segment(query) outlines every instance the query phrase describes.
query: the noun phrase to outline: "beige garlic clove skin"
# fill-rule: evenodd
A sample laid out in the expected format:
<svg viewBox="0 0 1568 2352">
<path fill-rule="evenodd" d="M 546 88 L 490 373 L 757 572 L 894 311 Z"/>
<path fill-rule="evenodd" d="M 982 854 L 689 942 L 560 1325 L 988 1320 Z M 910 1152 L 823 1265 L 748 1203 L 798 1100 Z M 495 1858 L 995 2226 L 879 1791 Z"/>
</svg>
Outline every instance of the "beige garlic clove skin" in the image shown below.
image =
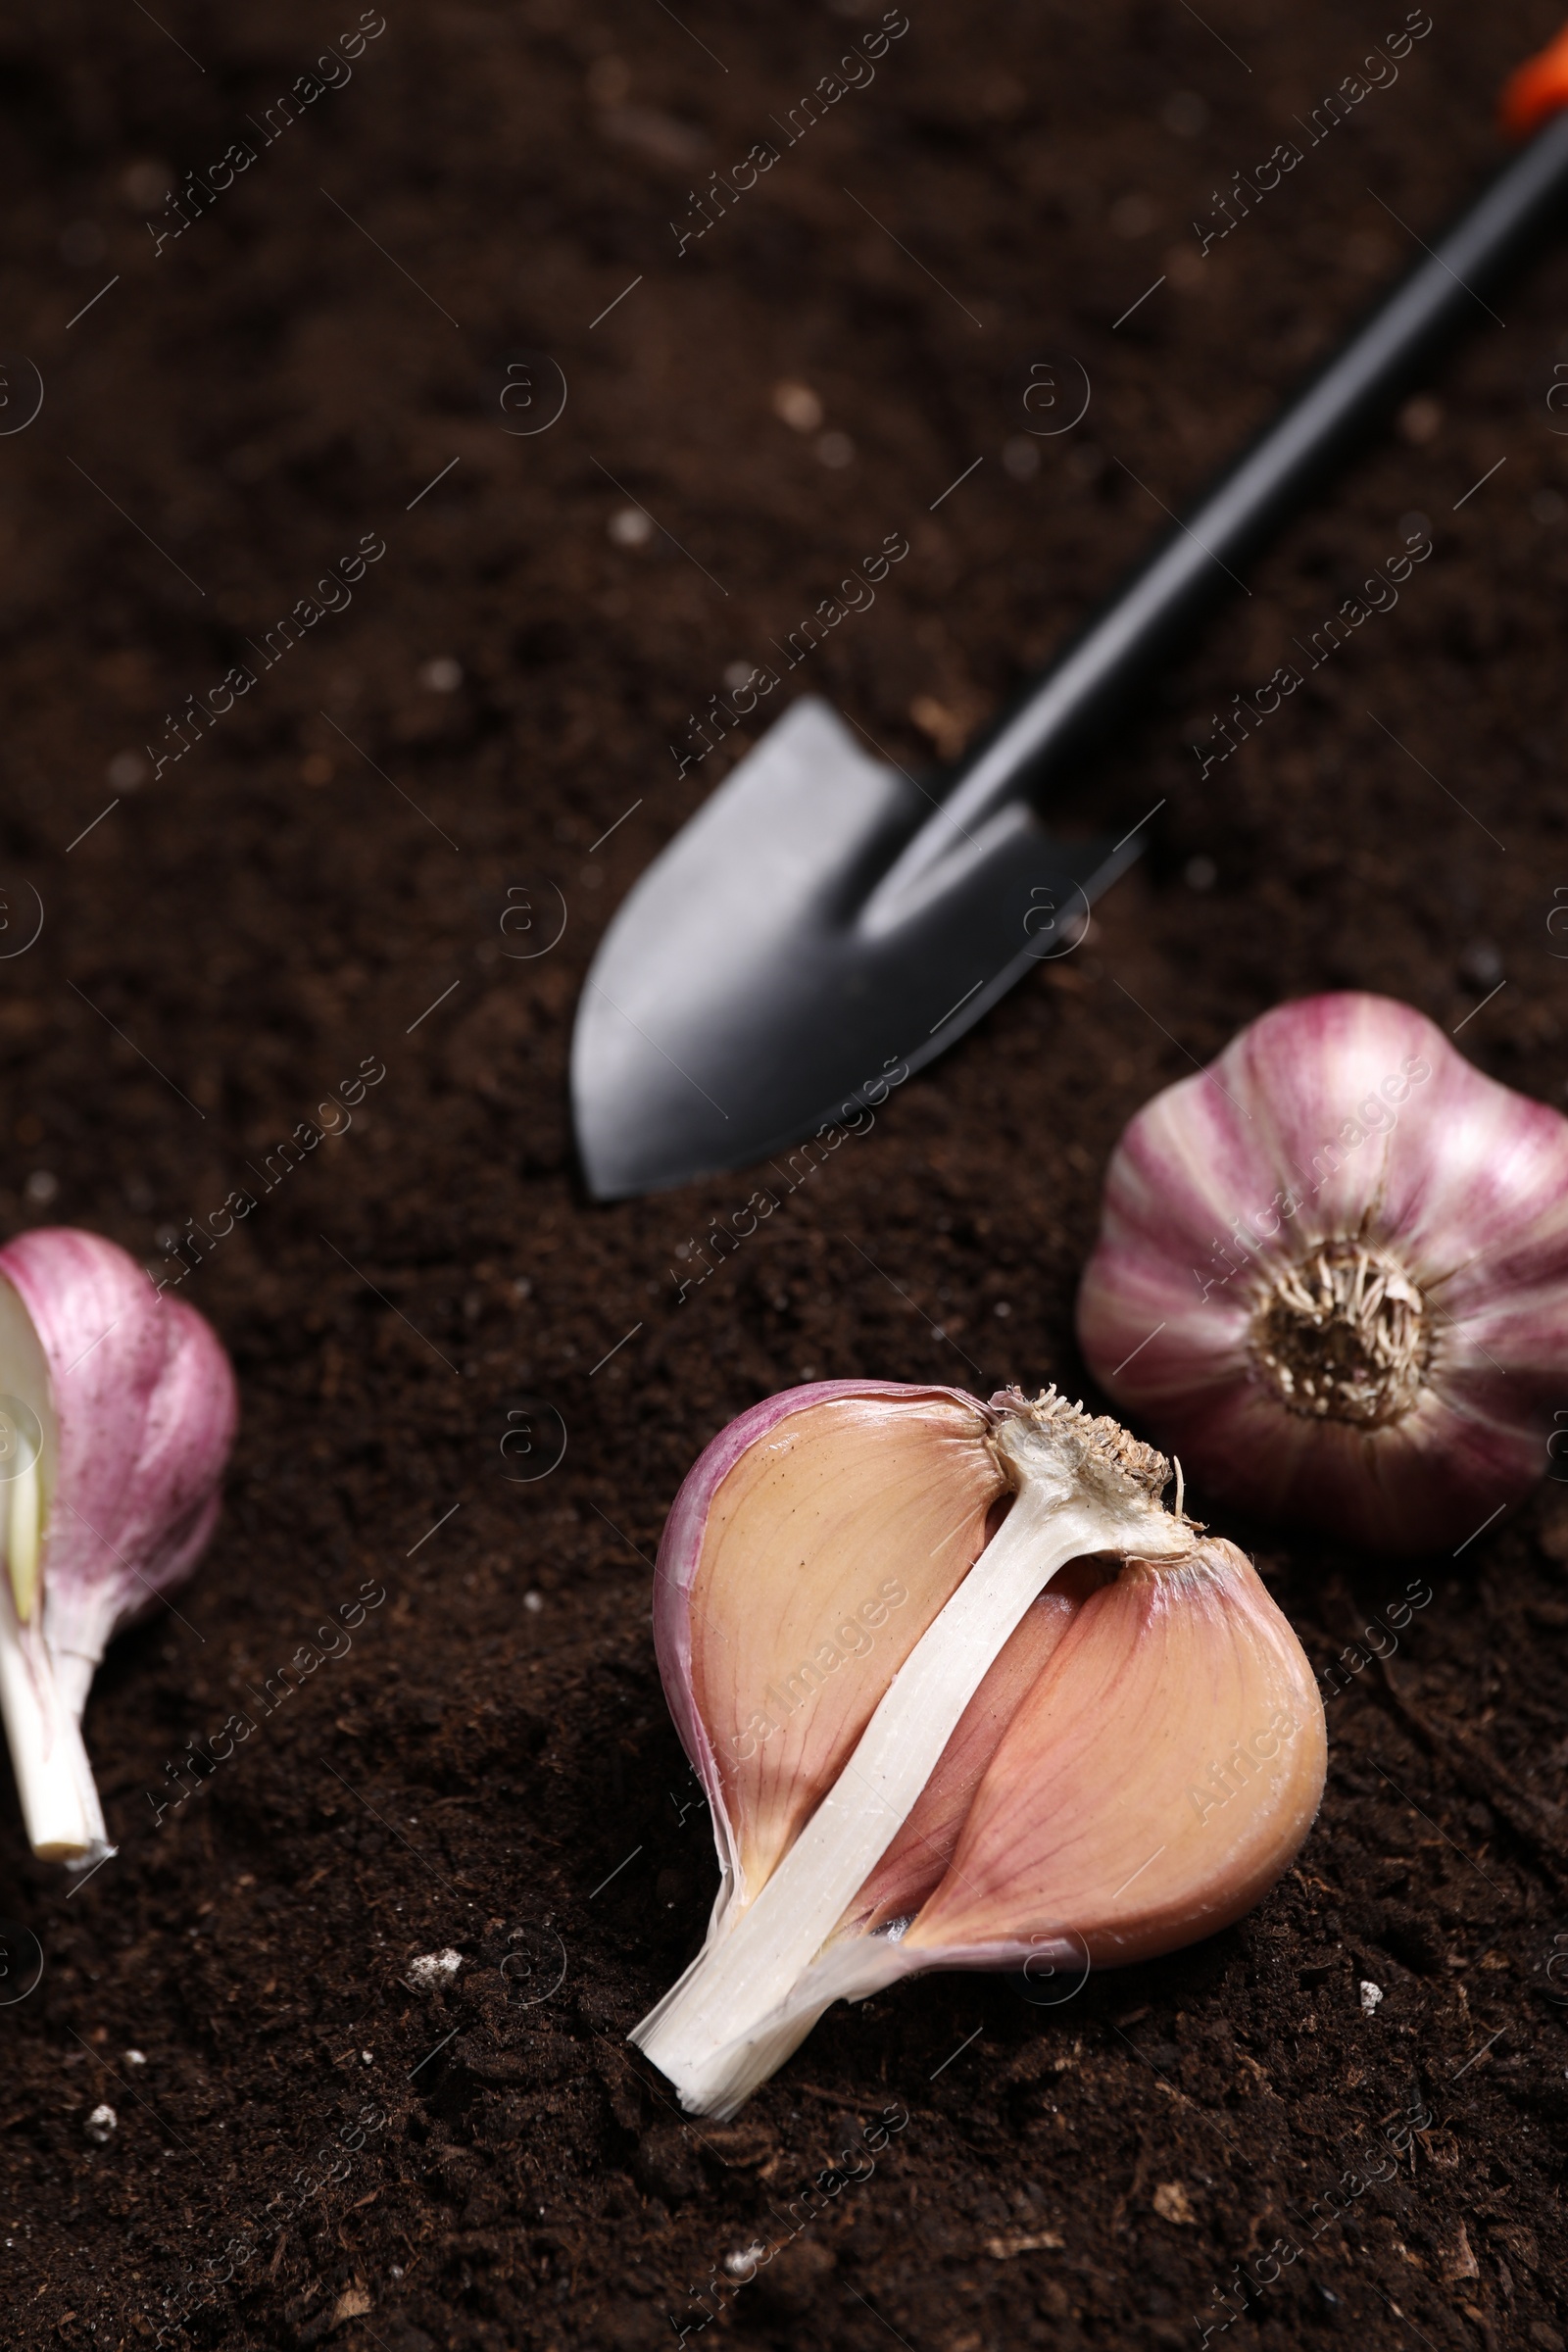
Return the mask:
<svg viewBox="0 0 1568 2352">
<path fill-rule="evenodd" d="M 1216 1932 L 1250 1911 L 1294 1859 L 1319 1809 L 1326 1771 L 1326 1724 L 1317 1686 L 1295 1635 L 1244 1555 L 1224 1539 L 1207 1539 L 1186 1562 L 1129 1562 L 1078 1606 L 1008 1724 L 968 1809 L 945 1877 L 901 1940 L 910 1956 L 989 1945 L 1031 1945 L 1067 1933 L 1096 1966 L 1146 1960 Z"/>
<path fill-rule="evenodd" d="M 1050 1394 L 1032 1402 L 1009 1391 L 983 1405 L 957 1393 L 838 1383 L 767 1399 L 715 1440 L 683 1487 L 661 1548 L 656 1619 L 664 1688 L 710 1800 L 724 1879 L 703 1953 L 632 2035 L 695 2112 L 728 2115 L 789 2055 L 826 2007 L 932 1966 L 1019 1968 L 1058 1949 L 1112 1963 L 1172 1949 L 1239 1916 L 1290 1862 L 1322 1793 L 1322 1704 L 1295 1635 L 1241 1554 L 1162 1506 L 1170 1464 L 1123 1431 Z M 895 1557 L 908 1614 L 893 1641 L 819 1652 L 817 1682 L 791 1675 L 806 1635 L 847 1613 L 860 1577 Z"/>
<path fill-rule="evenodd" d="M 807 1399 L 727 1465 L 708 1506 L 690 1597 L 690 1694 L 701 1721 L 712 1730 L 713 1758 L 735 1842 L 737 1901 L 760 1888 L 844 1768 L 890 1681 L 984 1549 L 988 1514 L 1006 1491 L 982 1408 L 950 1391 L 901 1391 L 896 1399 L 867 1387 L 834 1384 L 835 1393 Z"/>
</svg>

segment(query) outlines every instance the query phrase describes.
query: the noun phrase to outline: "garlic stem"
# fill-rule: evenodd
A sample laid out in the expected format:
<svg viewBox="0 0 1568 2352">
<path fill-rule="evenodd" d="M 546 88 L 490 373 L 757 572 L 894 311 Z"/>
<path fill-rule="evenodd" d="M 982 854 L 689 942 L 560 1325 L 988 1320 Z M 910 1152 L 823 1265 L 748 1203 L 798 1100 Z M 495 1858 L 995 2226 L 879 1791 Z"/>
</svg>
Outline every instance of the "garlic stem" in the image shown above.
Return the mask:
<svg viewBox="0 0 1568 2352">
<path fill-rule="evenodd" d="M 631 2036 L 674 2084 L 689 2111 L 728 2112 L 758 2080 L 754 2039 L 779 2037 L 778 2009 L 821 1949 L 920 1795 L 969 1700 L 1039 1592 L 1068 1560 L 1112 1548 L 1177 1556 L 1192 1546 L 1189 1530 L 1153 1499 L 1097 1464 L 1083 1477 L 1082 1417 L 1060 1422 L 1027 1413 L 1005 1423 L 998 1441 L 1019 1483 L 1015 1501 L 1001 1529 L 910 1653 L 880 1702 L 839 1780 L 753 1901 L 731 1909 L 726 1924 L 685 1976 Z M 786 2037 L 792 2047 L 815 2020 L 808 2014 Z"/>
<path fill-rule="evenodd" d="M 33 1851 L 41 1858 L 82 1865 L 98 1861 L 108 1849 L 104 1819 L 76 1715 L 56 1677 L 53 1662 L 36 1626 L 22 1627 L 18 1622 L 10 1580 L 0 1577 L 0 1703 L 26 1833 Z"/>
<path fill-rule="evenodd" d="M 80 1702 L 85 1698 L 86 1683 L 74 1675 L 64 1687 L 38 1622 L 43 1502 L 36 1451 L 30 1451 L 8 1484 L 1 1520 L 5 1544 L 4 1574 L 0 1574 L 0 1703 L 26 1833 L 33 1851 L 41 1858 L 84 1866 L 101 1858 L 108 1848 L 101 1805 L 80 1732 Z"/>
</svg>

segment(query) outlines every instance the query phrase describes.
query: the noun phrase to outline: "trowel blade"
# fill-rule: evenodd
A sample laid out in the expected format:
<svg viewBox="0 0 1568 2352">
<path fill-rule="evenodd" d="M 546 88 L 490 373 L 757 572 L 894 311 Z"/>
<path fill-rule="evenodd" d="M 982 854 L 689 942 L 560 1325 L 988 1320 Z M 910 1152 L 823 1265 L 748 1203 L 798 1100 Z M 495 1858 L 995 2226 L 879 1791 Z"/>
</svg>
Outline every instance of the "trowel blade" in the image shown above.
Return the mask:
<svg viewBox="0 0 1568 2352">
<path fill-rule="evenodd" d="M 601 1200 L 645 1193 L 763 1161 L 772 1153 L 885 1098 L 890 1085 L 945 1050 L 1034 963 L 1070 951 L 1087 921 L 1088 903 L 1137 856 L 1136 846 L 1056 840 L 1021 803 L 1008 806 L 973 835 L 954 836 L 951 855 L 906 901 L 879 902 L 877 881 L 940 805 L 903 772 L 868 757 L 828 705 L 811 697 L 795 704 L 647 869 L 610 923 L 586 981 L 573 1039 L 571 1082 L 576 1130 L 589 1188 Z"/>
</svg>

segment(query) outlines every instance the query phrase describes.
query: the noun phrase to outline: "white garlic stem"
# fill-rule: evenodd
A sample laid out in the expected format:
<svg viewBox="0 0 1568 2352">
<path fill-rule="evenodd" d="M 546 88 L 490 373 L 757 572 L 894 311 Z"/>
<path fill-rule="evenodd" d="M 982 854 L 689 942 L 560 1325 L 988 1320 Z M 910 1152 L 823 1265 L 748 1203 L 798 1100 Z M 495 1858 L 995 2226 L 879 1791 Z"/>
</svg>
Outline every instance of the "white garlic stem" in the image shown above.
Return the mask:
<svg viewBox="0 0 1568 2352">
<path fill-rule="evenodd" d="M 32 1620 L 24 1626 L 19 1622 L 8 1557 L 0 1571 L 0 1703 L 24 1825 L 31 1848 L 42 1859 L 63 1861 L 81 1867 L 96 1862 L 109 1850 L 102 1811 L 72 1693 L 63 1688 L 37 1621 L 36 1582 Z M 37 1557 L 37 1479 L 20 1478 L 13 1485 L 31 1497 L 34 1525 L 21 1528 L 24 1561 Z M 19 1532 L 18 1496 L 13 1494 L 5 1518 L 8 1556 Z"/>
<path fill-rule="evenodd" d="M 102 1811 L 79 1728 L 88 1680 L 72 1667 L 62 1673 L 43 1633 L 45 1526 L 58 1444 L 49 1373 L 34 1325 L 11 1283 L 0 1279 L 0 1702 L 26 1834 L 36 1855 L 81 1867 L 96 1862 L 108 1851 Z"/>
<path fill-rule="evenodd" d="M 1144 1494 L 1111 1495 L 1089 1488 L 1039 1434 L 1013 1422 L 1002 1439 L 1020 1481 L 1016 1499 L 1002 1528 L 916 1644 L 882 1698 L 843 1773 L 767 1882 L 744 1910 L 731 1910 L 724 1928 L 631 2037 L 675 2085 L 688 2111 L 727 2114 L 809 2029 L 821 2007 L 794 2019 L 781 2042 L 779 2012 L 909 1814 L 978 1686 L 1039 1593 L 1068 1560 L 1105 1550 L 1176 1557 L 1192 1546 L 1184 1524 Z"/>
</svg>

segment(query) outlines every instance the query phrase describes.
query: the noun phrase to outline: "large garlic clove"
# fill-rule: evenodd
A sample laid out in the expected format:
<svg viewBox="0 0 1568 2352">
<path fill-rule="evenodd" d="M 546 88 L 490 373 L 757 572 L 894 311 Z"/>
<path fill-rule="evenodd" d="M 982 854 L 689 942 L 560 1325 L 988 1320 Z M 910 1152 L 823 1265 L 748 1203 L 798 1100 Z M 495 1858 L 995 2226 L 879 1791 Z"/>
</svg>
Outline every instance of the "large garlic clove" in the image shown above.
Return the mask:
<svg viewBox="0 0 1568 2352">
<path fill-rule="evenodd" d="M 1214 1932 L 1249 1911 L 1294 1858 L 1318 1809 L 1326 1771 L 1326 1738 L 1321 1697 L 1298 1642 L 1242 1553 L 1223 1540 L 1206 1540 L 1188 1560 L 1158 1564 L 1133 1560 L 1078 1607 L 1008 1725 L 972 1802 L 944 1882 L 901 1939 L 909 1957 L 1000 1946 L 1027 1947 L 1065 1935 L 1101 1966 L 1149 1958 Z"/>
<path fill-rule="evenodd" d="M 987 1514 L 1005 1489 L 981 1406 L 956 1392 L 835 1382 L 784 1393 L 730 1425 L 712 1461 L 706 1454 L 677 1500 L 661 1557 L 661 1640 L 673 1642 L 698 1725 L 709 1727 L 712 1767 L 734 1841 L 738 1900 L 756 1892 L 842 1770 L 892 1679 L 984 1547 Z"/>
<path fill-rule="evenodd" d="M 1387 999 L 1348 993 L 1281 1005 L 1240 1034 L 1210 1069 L 1167 1089 L 1130 1122 L 1107 1170 L 1102 1237 L 1081 1285 L 1077 1321 L 1087 1361 L 1122 1409 L 1141 1415 L 1221 1499 L 1328 1526 L 1388 1550 L 1458 1544 L 1543 1472 L 1568 1382 L 1568 1120 L 1483 1076 L 1420 1013 Z"/>
<path fill-rule="evenodd" d="M 217 1516 L 220 1482 L 236 1419 L 236 1391 L 227 1357 L 205 1320 L 181 1302 L 164 1299 L 129 1255 L 99 1236 L 41 1228 L 0 1248 L 0 1531 L 5 1543 L 5 1576 L 0 1585 L 0 1699 L 29 1840 L 40 1856 L 83 1864 L 105 1851 L 105 1826 L 80 1734 L 80 1717 L 94 1671 L 112 1635 L 155 1605 L 162 1593 L 189 1573 Z"/>
</svg>

